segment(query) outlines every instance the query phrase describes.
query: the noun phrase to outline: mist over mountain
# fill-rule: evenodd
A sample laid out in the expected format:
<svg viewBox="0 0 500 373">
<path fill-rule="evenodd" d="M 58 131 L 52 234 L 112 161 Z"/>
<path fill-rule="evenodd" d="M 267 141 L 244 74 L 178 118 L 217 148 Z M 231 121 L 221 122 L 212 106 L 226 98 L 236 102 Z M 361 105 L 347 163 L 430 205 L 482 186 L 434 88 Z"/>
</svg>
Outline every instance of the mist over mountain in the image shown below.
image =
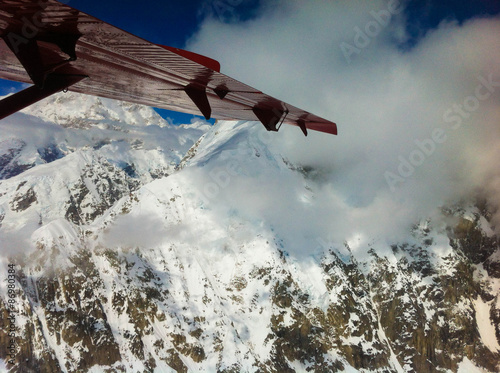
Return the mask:
<svg viewBox="0 0 500 373">
<path fill-rule="evenodd" d="M 497 242 L 494 204 L 483 194 L 447 201 L 408 224 L 408 211 L 401 210 L 402 224 L 390 227 L 398 200 L 380 199 L 375 210 L 343 188 L 348 181 L 337 178 L 337 162 L 315 162 L 306 154 L 290 153 L 287 135 L 296 128 L 288 127 L 281 134 L 267 133 L 259 122 L 219 122 L 210 127 L 202 121 L 183 126 L 172 126 L 147 107 L 70 93 L 57 95 L 3 121 L 0 130 L 0 213 L 1 277 L 7 280 L 11 264 L 15 270 L 15 349 L 13 364 L 9 364 L 9 288 L 6 280 L 0 285 L 0 356 L 3 368 L 15 372 L 311 372 L 496 372 L 500 366 L 500 253 Z"/>
<path fill-rule="evenodd" d="M 494 212 L 499 211 L 500 200 L 498 156 L 500 147 L 500 51 L 497 40 L 500 33 L 500 17 L 482 14 L 459 23 L 452 14 L 434 27 L 422 28 L 417 37 L 411 35 L 408 8 L 417 3 L 425 9 L 442 6 L 456 13 L 467 4 L 400 1 L 393 0 L 308 2 L 292 0 L 263 0 L 254 17 L 246 21 L 222 22 L 216 17 L 207 17 L 187 44 L 190 49 L 209 55 L 216 56 L 225 72 L 274 96 L 338 123 L 339 137 L 334 138 L 313 133 L 305 140 L 300 131 L 286 128 L 279 140 L 272 144 L 291 161 L 322 170 L 324 179 L 337 197 L 328 210 L 335 212 L 326 218 L 335 222 L 329 233 L 339 243 L 348 237 L 365 236 L 368 243 L 375 234 L 396 242 L 404 237 L 415 220 L 424 219 L 439 206 L 480 194 L 488 198 Z M 494 218 L 497 223 L 500 217 L 497 213 Z"/>
</svg>

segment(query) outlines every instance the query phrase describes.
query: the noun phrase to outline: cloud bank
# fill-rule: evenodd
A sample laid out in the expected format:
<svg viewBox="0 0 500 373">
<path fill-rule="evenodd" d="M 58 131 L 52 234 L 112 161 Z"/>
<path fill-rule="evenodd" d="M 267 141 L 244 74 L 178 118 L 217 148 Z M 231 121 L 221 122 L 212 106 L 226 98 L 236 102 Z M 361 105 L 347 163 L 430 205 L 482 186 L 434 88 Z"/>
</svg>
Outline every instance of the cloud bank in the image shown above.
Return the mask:
<svg viewBox="0 0 500 373">
<path fill-rule="evenodd" d="M 486 196 L 493 209 L 500 208 L 500 169 L 497 164 L 500 154 L 500 49 L 498 45 L 500 17 L 472 19 L 462 24 L 449 20 L 426 32 L 410 49 L 407 45 L 405 5 L 394 0 L 330 2 L 264 0 L 255 18 L 242 22 L 224 23 L 217 17 L 208 17 L 188 43 L 188 49 L 214 57 L 221 62 L 223 72 L 285 101 L 338 123 L 339 135 L 335 137 L 313 133 L 306 139 L 297 128 L 285 126 L 270 146 L 296 163 L 315 167 L 323 173 L 322 199 L 331 201 L 318 211 L 318 219 L 327 218 L 331 223 L 330 233 L 337 237 L 356 237 L 360 235 L 382 235 L 389 240 L 407 234 L 407 227 L 420 218 L 429 216 L 441 205 L 478 195 Z M 495 221 L 500 229 L 500 212 Z"/>
</svg>

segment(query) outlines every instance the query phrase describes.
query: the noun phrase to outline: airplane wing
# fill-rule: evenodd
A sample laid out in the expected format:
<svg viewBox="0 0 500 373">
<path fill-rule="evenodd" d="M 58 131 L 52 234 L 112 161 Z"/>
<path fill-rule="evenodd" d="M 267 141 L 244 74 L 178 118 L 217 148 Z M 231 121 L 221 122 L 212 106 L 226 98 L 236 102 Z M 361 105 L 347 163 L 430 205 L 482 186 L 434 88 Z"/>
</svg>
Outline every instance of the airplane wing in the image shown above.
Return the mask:
<svg viewBox="0 0 500 373">
<path fill-rule="evenodd" d="M 269 131 L 277 131 L 282 123 L 296 125 L 307 135 L 308 129 L 337 135 L 336 124 L 281 101 L 221 73 L 219 63 L 213 59 L 175 48 L 157 45 L 133 35 L 55 0 L 0 0 L 0 78 L 33 84 L 35 85 L 0 101 L 0 120 L 5 117 L 59 91 L 66 90 L 137 103 L 160 108 L 194 114 L 201 114 L 206 118 L 246 120 L 259 120 Z"/>
</svg>

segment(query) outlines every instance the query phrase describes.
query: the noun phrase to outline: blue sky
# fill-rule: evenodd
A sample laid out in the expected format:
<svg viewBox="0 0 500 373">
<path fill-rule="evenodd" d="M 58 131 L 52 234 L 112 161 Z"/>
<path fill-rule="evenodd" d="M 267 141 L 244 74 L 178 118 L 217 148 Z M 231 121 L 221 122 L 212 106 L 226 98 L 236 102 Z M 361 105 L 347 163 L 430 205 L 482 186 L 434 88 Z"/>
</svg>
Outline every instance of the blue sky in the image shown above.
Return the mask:
<svg viewBox="0 0 500 373">
<path fill-rule="evenodd" d="M 67 4 L 156 43 L 165 43 L 172 46 L 182 48 L 190 36 L 195 33 L 203 19 L 208 16 L 213 16 L 224 22 L 244 22 L 255 17 L 262 2 L 258 0 L 176 0 L 162 1 L 112 0 L 105 1 L 85 0 L 70 0 Z M 456 19 L 461 22 L 474 16 L 490 14 L 498 14 L 500 10 L 500 2 L 496 0 L 412 0 L 407 2 L 406 11 L 409 17 L 408 22 L 408 27 L 416 37 L 424 29 L 435 27 L 444 19 Z M 281 1 L 275 1 L 277 7 Z"/>
<path fill-rule="evenodd" d="M 254 19 L 263 16 L 264 9 L 285 7 L 286 1 L 276 0 L 175 0 L 164 1 L 110 0 L 103 1 L 88 0 L 68 0 L 69 5 L 155 43 L 182 48 L 189 48 L 189 39 L 201 32 L 201 25 L 209 19 L 222 24 L 249 24 Z M 455 20 L 462 22 L 477 16 L 491 15 L 500 13 L 500 2 L 496 0 L 457 1 L 453 0 L 438 0 L 417 1 L 413 0 L 405 2 L 406 27 L 409 37 L 401 47 L 411 47 L 431 29 L 435 28 L 444 20 Z M 176 123 L 182 123 L 189 122 L 194 116 L 159 110 L 162 115 L 170 118 Z M 0 94 L 4 94 L 21 89 L 21 85 L 12 82 L 0 80 Z M 217 52 L 206 51 L 211 58 L 218 59 Z M 227 73 L 222 65 L 222 72 Z M 390 3 L 397 0 L 386 0 Z"/>
</svg>

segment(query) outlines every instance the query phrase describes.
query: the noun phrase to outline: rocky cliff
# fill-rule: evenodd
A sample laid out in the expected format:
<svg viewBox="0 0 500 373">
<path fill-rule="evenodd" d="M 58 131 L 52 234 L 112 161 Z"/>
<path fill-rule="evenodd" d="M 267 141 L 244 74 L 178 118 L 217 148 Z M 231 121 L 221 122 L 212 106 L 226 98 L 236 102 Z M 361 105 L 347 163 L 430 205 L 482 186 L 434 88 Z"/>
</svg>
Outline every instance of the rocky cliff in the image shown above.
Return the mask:
<svg viewBox="0 0 500 373">
<path fill-rule="evenodd" d="M 15 116 L 0 131 L 0 242 L 2 250 L 0 300 L 0 355 L 4 368 L 13 372 L 452 372 L 497 372 L 500 367 L 500 254 L 488 202 L 479 198 L 446 206 L 408 229 L 407 239 L 391 242 L 381 237 L 337 239 L 326 235 L 330 223 L 319 216 L 328 187 L 321 170 L 305 164 L 293 164 L 271 146 L 266 135 L 256 123 L 221 122 L 210 128 L 202 124 L 182 127 L 171 126 L 147 108 L 69 94 L 54 98 L 52 103 Z M 15 314 L 15 353 L 10 357 L 9 316 Z M 15 297 L 9 297 L 9 273 L 14 273 Z M 72 110 L 54 110 L 61 105 L 73 105 Z M 15 129 L 23 124 L 25 133 Z"/>
</svg>

